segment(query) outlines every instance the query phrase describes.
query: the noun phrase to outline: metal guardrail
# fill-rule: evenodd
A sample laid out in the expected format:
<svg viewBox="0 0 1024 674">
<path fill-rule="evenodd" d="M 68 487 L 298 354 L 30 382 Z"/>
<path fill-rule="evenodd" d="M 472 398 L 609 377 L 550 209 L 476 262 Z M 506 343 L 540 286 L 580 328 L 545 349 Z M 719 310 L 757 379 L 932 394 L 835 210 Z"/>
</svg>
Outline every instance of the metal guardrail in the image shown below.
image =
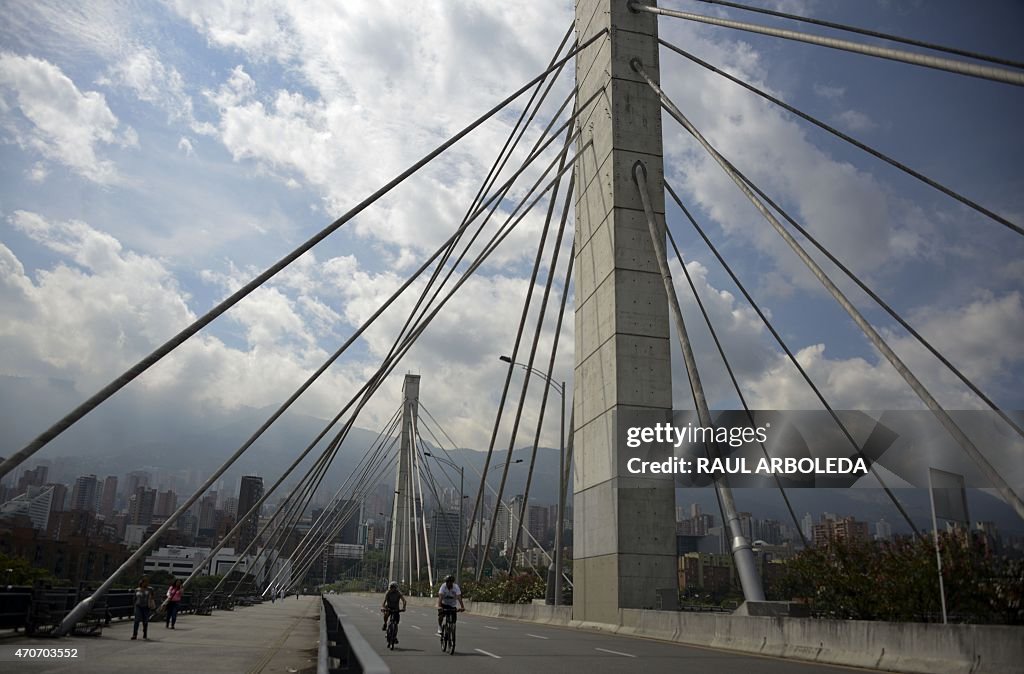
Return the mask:
<svg viewBox="0 0 1024 674">
<path fill-rule="evenodd" d="M 23 630 L 28 636 L 48 636 L 58 626 L 70 610 L 82 599 L 92 592 L 92 586 L 84 585 L 80 587 L 12 586 L 0 586 L 0 630 Z M 114 620 L 129 620 L 134 618 L 134 589 L 113 589 L 97 600 L 88 615 L 76 628 L 76 634 L 98 634 L 104 626 L 110 625 Z M 196 604 L 202 593 L 185 592 L 179 608 L 179 614 L 202 612 Z M 236 601 L 225 596 L 216 596 L 208 608 L 230 608 Z M 249 603 L 259 603 L 254 599 Z"/>
<path fill-rule="evenodd" d="M 322 597 L 320 643 L 318 653 L 318 665 L 317 674 L 333 674 L 337 672 L 348 672 L 368 674 L 390 674 L 390 669 L 383 660 L 352 624 L 339 617 L 333 603 L 326 597 Z"/>
</svg>

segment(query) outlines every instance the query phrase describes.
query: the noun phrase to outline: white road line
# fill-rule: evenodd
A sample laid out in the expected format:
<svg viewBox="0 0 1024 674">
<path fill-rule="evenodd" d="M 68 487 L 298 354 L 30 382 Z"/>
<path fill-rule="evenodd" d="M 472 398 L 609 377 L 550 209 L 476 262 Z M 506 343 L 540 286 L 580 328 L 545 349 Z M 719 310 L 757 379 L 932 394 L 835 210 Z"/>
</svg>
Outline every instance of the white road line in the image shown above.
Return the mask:
<svg viewBox="0 0 1024 674">
<path fill-rule="evenodd" d="M 410 627 L 415 628 L 413 629 L 421 630 L 422 628 L 418 626 L 414 625 L 410 625 Z"/>
<path fill-rule="evenodd" d="M 549 639 L 548 637 L 544 636 L 527 633 L 526 636 L 545 640 Z"/>
<path fill-rule="evenodd" d="M 477 648 L 473 650 L 496 659 L 502 659 L 502 657 L 489 652 L 482 649 Z"/>
<path fill-rule="evenodd" d="M 607 649 L 599 648 L 595 648 L 595 650 L 617 655 L 633 658 L 638 657 L 635 655 L 626 653 Z"/>
<path fill-rule="evenodd" d="M 485 625 L 484 627 L 488 629 L 497 630 L 500 628 Z"/>
</svg>

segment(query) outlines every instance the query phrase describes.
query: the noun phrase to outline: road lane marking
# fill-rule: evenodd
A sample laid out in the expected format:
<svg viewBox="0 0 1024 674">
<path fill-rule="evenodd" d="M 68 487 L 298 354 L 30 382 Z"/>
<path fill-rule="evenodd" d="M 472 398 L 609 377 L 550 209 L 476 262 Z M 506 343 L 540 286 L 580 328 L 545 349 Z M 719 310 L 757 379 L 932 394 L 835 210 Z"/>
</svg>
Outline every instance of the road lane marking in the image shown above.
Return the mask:
<svg viewBox="0 0 1024 674">
<path fill-rule="evenodd" d="M 500 628 L 485 625 L 484 627 L 488 629 L 497 630 Z"/>
<path fill-rule="evenodd" d="M 415 628 L 413 629 L 421 630 L 422 628 L 418 626 L 414 625 L 410 625 L 410 627 Z"/>
<path fill-rule="evenodd" d="M 476 648 L 475 651 L 496 659 L 502 659 L 502 656 L 499 656 L 482 649 Z"/>
<path fill-rule="evenodd" d="M 626 653 L 607 649 L 599 648 L 595 648 L 595 650 L 617 655 L 633 658 L 638 657 L 635 655 Z"/>
<path fill-rule="evenodd" d="M 527 633 L 526 636 L 546 640 L 549 638 L 545 636 L 544 636 Z"/>
</svg>

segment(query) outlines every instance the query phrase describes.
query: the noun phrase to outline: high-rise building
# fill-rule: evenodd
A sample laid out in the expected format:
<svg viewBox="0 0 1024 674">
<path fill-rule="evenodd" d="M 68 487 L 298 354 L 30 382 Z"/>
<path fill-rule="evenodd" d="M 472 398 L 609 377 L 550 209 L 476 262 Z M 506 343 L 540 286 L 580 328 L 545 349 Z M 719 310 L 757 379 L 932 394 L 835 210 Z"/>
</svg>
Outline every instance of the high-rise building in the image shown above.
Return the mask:
<svg viewBox="0 0 1024 674">
<path fill-rule="evenodd" d="M 149 487 L 152 479 L 150 473 L 143 471 L 133 471 L 127 474 L 125 493 L 129 496 L 136 493 L 137 489 L 140 487 Z"/>
<path fill-rule="evenodd" d="M 148 526 L 152 523 L 156 502 L 157 490 L 139 486 L 129 500 L 129 524 L 137 526 Z"/>
<path fill-rule="evenodd" d="M 100 506 L 99 510 L 100 514 L 109 519 L 113 515 L 116 505 L 118 480 L 116 476 L 107 476 L 104 481 L 100 501 Z"/>
<path fill-rule="evenodd" d="M 219 527 L 217 504 L 217 492 L 210 492 L 202 497 L 199 508 L 198 525 L 199 531 L 214 531 Z"/>
<path fill-rule="evenodd" d="M 548 507 L 539 505 L 529 505 L 528 509 L 526 525 L 527 530 L 536 542 L 532 540 L 522 542 L 523 546 L 527 548 L 539 545 L 547 547 L 549 542 L 548 530 L 551 525 L 548 518 Z"/>
<path fill-rule="evenodd" d="M 177 495 L 173 490 L 169 489 L 157 494 L 155 507 L 153 513 L 155 517 L 167 518 L 177 509 Z"/>
<path fill-rule="evenodd" d="M 801 528 L 805 538 L 810 542 L 813 538 L 813 529 L 814 523 L 811 515 L 808 511 L 803 518 L 801 524 Z"/>
<path fill-rule="evenodd" d="M 261 477 L 255 476 L 242 476 L 240 485 L 237 508 L 238 517 L 242 519 L 263 495 L 263 481 Z M 258 531 L 259 517 L 258 511 L 244 521 L 238 533 L 238 548 L 239 554 L 254 540 Z"/>
<path fill-rule="evenodd" d="M 875 524 L 875 539 L 879 541 L 883 541 L 887 542 L 891 541 L 893 536 L 892 531 L 892 526 L 883 518 Z"/>
<path fill-rule="evenodd" d="M 17 485 L 17 491 L 19 494 L 24 493 L 32 486 L 42 486 L 47 483 L 48 473 L 48 466 L 41 464 L 31 470 L 27 470 L 18 478 Z"/>
<path fill-rule="evenodd" d="M 68 490 L 67 485 L 54 483 L 49 483 L 43 486 L 53 489 L 53 493 L 50 508 L 51 513 L 61 512 L 65 511 L 68 497 Z"/>
<path fill-rule="evenodd" d="M 832 518 L 823 518 L 821 522 L 813 526 L 813 542 L 816 547 L 826 545 L 832 541 L 847 540 L 869 540 L 869 534 L 868 523 L 858 521 L 852 517 L 845 517 L 839 520 L 833 516 Z"/>
<path fill-rule="evenodd" d="M 347 518 L 345 523 L 334 540 L 335 543 L 344 544 L 358 544 L 359 540 L 359 523 L 362 517 L 361 505 L 358 501 L 344 500 L 338 500 L 335 507 L 337 511 L 346 514 Z"/>
<path fill-rule="evenodd" d="M 90 512 L 96 512 L 99 493 L 99 484 L 96 475 L 91 474 L 78 477 L 75 482 L 72 493 L 71 510 L 75 511 Z"/>
</svg>

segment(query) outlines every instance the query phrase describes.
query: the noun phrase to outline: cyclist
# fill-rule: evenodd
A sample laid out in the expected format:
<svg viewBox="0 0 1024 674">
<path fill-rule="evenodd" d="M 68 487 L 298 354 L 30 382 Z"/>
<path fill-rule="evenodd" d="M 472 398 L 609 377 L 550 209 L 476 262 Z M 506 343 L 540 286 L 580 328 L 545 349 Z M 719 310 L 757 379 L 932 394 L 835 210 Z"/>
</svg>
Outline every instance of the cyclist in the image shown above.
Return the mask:
<svg viewBox="0 0 1024 674">
<path fill-rule="evenodd" d="M 391 581 L 389 588 L 385 594 L 381 609 L 384 621 L 382 627 L 382 631 L 386 631 L 389 617 L 393 613 L 396 625 L 400 622 L 399 605 L 401 603 L 401 611 L 406 610 L 406 600 L 399 589 L 398 581 Z"/>
<path fill-rule="evenodd" d="M 455 582 L 454 575 L 448 575 L 438 591 L 438 627 L 437 634 L 441 636 L 441 629 L 446 611 L 452 612 L 453 623 L 456 618 L 456 604 L 459 606 L 458 611 L 465 611 L 460 588 Z"/>
</svg>

